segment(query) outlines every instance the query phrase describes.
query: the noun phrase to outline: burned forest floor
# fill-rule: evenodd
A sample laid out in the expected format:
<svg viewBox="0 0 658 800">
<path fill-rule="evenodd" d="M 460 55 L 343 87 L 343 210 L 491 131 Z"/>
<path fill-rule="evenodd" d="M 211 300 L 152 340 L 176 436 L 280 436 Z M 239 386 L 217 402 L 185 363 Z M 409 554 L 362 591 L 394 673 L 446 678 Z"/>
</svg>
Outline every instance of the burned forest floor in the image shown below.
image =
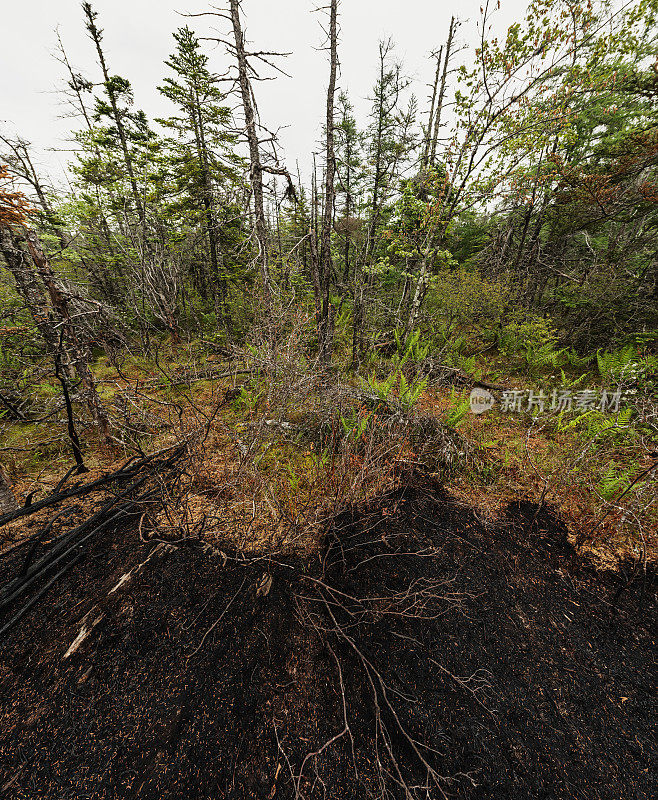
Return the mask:
<svg viewBox="0 0 658 800">
<path fill-rule="evenodd" d="M 324 525 L 316 547 L 308 552 L 246 553 L 228 543 L 198 535 L 159 541 L 140 527 L 140 515 L 128 506 L 106 520 L 57 580 L 62 561 L 38 575 L 19 603 L 4 604 L 0 617 L 0 796 L 20 800 L 232 798 L 413 798 L 597 800 L 649 799 L 658 792 L 655 681 L 656 583 L 651 567 L 623 566 L 601 573 L 569 543 L 566 529 L 545 505 L 517 501 L 496 521 L 485 519 L 428 475 L 408 474 L 396 488 L 346 508 Z M 20 541 L 0 558 L 0 583 L 14 586 L 63 539 L 59 537 Z M 6 627 L 21 607 L 21 619 Z"/>
</svg>

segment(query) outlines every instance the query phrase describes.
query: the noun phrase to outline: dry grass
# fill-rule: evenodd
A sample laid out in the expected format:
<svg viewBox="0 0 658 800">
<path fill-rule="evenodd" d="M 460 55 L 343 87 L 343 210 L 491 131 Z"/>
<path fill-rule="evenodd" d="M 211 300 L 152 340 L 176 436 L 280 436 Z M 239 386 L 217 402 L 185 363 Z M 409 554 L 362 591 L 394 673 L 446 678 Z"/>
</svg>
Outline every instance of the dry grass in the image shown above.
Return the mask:
<svg viewBox="0 0 658 800">
<path fill-rule="evenodd" d="M 101 360 L 95 366 L 120 441 L 114 451 L 101 444 L 80 407 L 80 435 L 83 440 L 89 480 L 115 468 L 138 447 L 150 452 L 177 441 L 187 441 L 191 455 L 179 496 L 171 498 L 166 512 L 142 518 L 142 536 L 167 539 L 203 535 L 224 547 L 251 554 L 309 553 L 315 550 L 328 521 L 342 509 L 395 488 L 403 474 L 420 467 L 442 479 L 454 495 L 469 503 L 484 518 L 497 519 L 508 503 L 520 497 L 554 506 L 569 525 L 573 541 L 579 540 L 604 565 L 627 556 L 658 559 L 658 512 L 654 480 L 629 493 L 617 504 L 596 492 L 604 471 L 611 466 L 639 472 L 651 464 L 646 443 L 630 435 L 595 448 L 579 430 L 556 431 L 554 425 L 523 416 L 493 412 L 479 416 L 466 415 L 456 434 L 440 424 L 456 401 L 468 397 L 468 388 L 456 394 L 445 388 L 428 388 L 418 401 L 414 414 L 370 404 L 351 383 L 325 373 L 306 357 L 299 336 L 303 326 L 292 326 L 293 333 L 274 354 L 264 345 L 239 353 L 227 364 L 216 359 L 200 359 L 197 348 L 161 347 L 157 361 L 129 357 L 117 366 Z M 51 492 L 72 462 L 62 418 L 41 426 L 4 423 L 5 458 L 18 497 Z M 38 514 L 5 527 L 2 538 L 7 547 L 43 522 Z"/>
<path fill-rule="evenodd" d="M 587 551 L 600 566 L 609 567 L 627 558 L 658 562 L 658 474 L 652 473 L 633 490 L 616 501 L 634 477 L 641 474 L 655 462 L 650 443 L 635 434 L 633 426 L 608 440 L 599 441 L 585 430 L 577 428 L 559 432 L 548 415 L 534 421 L 530 416 L 509 414 L 494 411 L 481 415 L 467 415 L 459 429 L 477 455 L 479 466 L 456 473 L 448 483 L 452 493 L 470 504 L 485 519 L 499 519 L 509 503 L 520 498 L 552 505 L 567 525 L 572 542 Z M 601 494 L 601 484 L 609 470 L 628 475 L 628 479 L 610 499 Z M 434 407 L 438 416 L 444 413 L 449 401 L 449 390 L 437 389 L 426 394 L 423 403 L 428 410 Z M 468 390 L 462 390 L 460 398 L 468 397 Z"/>
</svg>

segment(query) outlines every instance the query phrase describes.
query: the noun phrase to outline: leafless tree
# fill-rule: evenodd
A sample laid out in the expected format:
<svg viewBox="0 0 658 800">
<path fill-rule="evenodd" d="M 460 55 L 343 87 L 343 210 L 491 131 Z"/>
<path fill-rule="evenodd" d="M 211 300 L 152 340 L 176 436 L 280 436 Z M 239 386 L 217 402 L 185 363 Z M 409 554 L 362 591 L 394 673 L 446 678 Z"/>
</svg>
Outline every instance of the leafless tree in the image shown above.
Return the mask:
<svg viewBox="0 0 658 800">
<path fill-rule="evenodd" d="M 326 153 L 324 199 L 320 248 L 320 275 L 321 307 L 319 323 L 320 357 L 322 362 L 327 363 L 331 361 L 332 345 L 332 313 L 329 290 L 333 264 L 331 252 L 331 236 L 333 221 L 335 194 L 335 174 L 336 166 L 334 140 L 334 106 L 338 65 L 337 42 L 337 28 L 338 0 L 331 0 L 330 7 L 329 41 L 330 67 L 326 106 Z"/>
<path fill-rule="evenodd" d="M 439 92 L 433 116 L 433 130 L 431 138 L 431 145 L 429 151 L 428 163 L 431 165 L 435 164 L 437 147 L 441 122 L 442 112 L 444 104 L 447 78 L 451 56 L 453 51 L 454 33 L 459 23 L 452 15 L 450 23 L 448 37 L 444 48 L 442 47 L 440 53 L 445 50 L 445 54 L 443 62 L 443 67 Z M 438 74 L 438 63 L 440 62 L 441 54 L 437 61 L 437 76 Z"/>
<path fill-rule="evenodd" d="M 249 175 L 254 207 L 254 231 L 258 249 L 258 261 L 261 277 L 263 296 L 267 316 L 271 315 L 273 287 L 269 263 L 269 238 L 265 207 L 264 173 L 285 176 L 287 183 L 286 196 L 296 200 L 296 191 L 288 170 L 279 163 L 275 150 L 276 134 L 268 131 L 266 139 L 273 147 L 273 158 L 266 160 L 262 148 L 261 132 L 265 130 L 260 122 L 252 80 L 260 80 L 257 71 L 252 64 L 252 58 L 284 74 L 282 70 L 273 63 L 274 58 L 289 54 L 270 51 L 248 51 L 241 16 L 241 0 L 230 0 L 227 12 L 215 7 L 211 11 L 188 15 L 193 17 L 212 16 L 228 21 L 231 26 L 232 38 L 205 37 L 222 44 L 235 59 L 238 76 L 223 78 L 236 86 L 239 96 L 244 118 L 244 134 L 248 145 L 250 169 Z"/>
<path fill-rule="evenodd" d="M 268 310 L 271 304 L 272 285 L 269 272 L 268 239 L 264 207 L 263 182 L 263 169 L 261 159 L 259 138 L 257 129 L 254 102 L 254 95 L 249 76 L 250 72 L 240 14 L 240 0 L 230 0 L 230 12 L 233 31 L 235 53 L 238 70 L 238 79 L 245 121 L 245 130 L 249 147 L 250 165 L 250 180 L 253 193 L 255 217 L 255 229 L 259 250 L 259 259 L 265 304 Z"/>
<path fill-rule="evenodd" d="M 432 94 L 428 122 L 425 131 L 425 140 L 421 162 L 421 169 L 426 168 L 429 162 L 429 157 L 432 144 L 433 134 L 433 126 L 437 94 L 441 72 L 443 45 L 439 50 L 437 54 L 432 54 L 436 59 L 436 69 L 434 81 L 432 85 Z"/>
</svg>

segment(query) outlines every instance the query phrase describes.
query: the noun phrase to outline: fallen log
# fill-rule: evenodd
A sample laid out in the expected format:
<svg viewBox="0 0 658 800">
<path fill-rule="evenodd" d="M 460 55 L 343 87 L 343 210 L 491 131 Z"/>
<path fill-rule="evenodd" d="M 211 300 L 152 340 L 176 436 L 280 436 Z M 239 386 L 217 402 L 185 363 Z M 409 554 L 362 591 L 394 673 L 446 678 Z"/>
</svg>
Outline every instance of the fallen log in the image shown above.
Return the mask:
<svg viewBox="0 0 658 800">
<path fill-rule="evenodd" d="M 419 371 L 428 377 L 440 380 L 447 380 L 451 383 L 459 383 L 462 385 L 470 385 L 483 387 L 491 391 L 505 391 L 505 387 L 493 384 L 483 380 L 475 378 L 459 368 L 447 366 L 432 359 L 425 359 L 419 366 Z"/>
<path fill-rule="evenodd" d="M 44 508 L 74 497 L 82 497 L 114 481 L 129 479 L 136 476 L 142 468 L 164 453 L 172 451 L 176 453 L 175 459 L 181 456 L 185 445 L 177 445 L 144 457 L 137 462 L 133 456 L 119 470 L 104 475 L 87 484 L 77 484 L 69 489 L 56 492 L 41 500 L 11 512 L 0 515 L 0 527 L 24 516 L 32 514 Z"/>
<path fill-rule="evenodd" d="M 118 507 L 109 518 L 103 519 L 115 506 L 115 502 L 107 504 L 97 513 L 80 525 L 63 535 L 45 555 L 31 566 L 24 564 L 21 575 L 8 583 L 0 594 L 0 612 L 16 599 L 50 568 L 56 565 L 76 547 L 85 543 L 89 537 L 103 530 L 113 521 L 117 519 L 134 507 L 152 497 L 152 491 Z M 140 483 L 147 479 L 143 478 Z"/>
<path fill-rule="evenodd" d="M 95 537 L 111 526 L 132 517 L 137 518 L 142 511 L 145 503 L 163 503 L 167 494 L 163 487 L 169 486 L 178 473 L 176 463 L 184 451 L 184 447 L 178 447 L 168 458 L 161 461 L 151 459 L 145 474 L 137 475 L 130 485 L 104 503 L 96 513 L 73 528 L 60 534 L 49 545 L 45 553 L 36 561 L 32 563 L 37 547 L 50 532 L 55 521 L 63 516 L 67 509 L 62 509 L 32 538 L 30 547 L 18 576 L 7 583 L 0 591 L 0 612 L 7 610 L 12 604 L 31 589 L 37 590 L 19 610 L 0 629 L 0 635 L 14 625 L 46 592 L 53 584 L 78 562 Z M 152 478 L 157 478 L 158 485 L 154 488 L 142 487 Z M 124 477 L 135 470 L 126 470 L 125 466 L 118 472 Z M 144 459 L 139 465 L 141 471 L 144 467 Z M 53 570 L 57 570 L 53 577 L 49 577 Z"/>
</svg>

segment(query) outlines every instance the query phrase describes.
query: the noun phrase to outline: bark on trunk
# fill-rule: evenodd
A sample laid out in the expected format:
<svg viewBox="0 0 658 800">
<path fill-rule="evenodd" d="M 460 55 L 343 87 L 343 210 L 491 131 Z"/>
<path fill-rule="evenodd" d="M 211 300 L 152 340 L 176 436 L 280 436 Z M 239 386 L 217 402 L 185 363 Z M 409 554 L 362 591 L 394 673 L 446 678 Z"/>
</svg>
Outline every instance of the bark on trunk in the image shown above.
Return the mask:
<svg viewBox="0 0 658 800">
<path fill-rule="evenodd" d="M 321 301 L 321 310 L 319 334 L 320 342 L 320 360 L 327 365 L 331 360 L 333 345 L 333 336 L 332 313 L 330 309 L 330 280 L 333 268 L 331 249 L 331 236 L 335 189 L 334 109 L 338 58 L 337 53 L 337 8 L 338 0 L 331 0 L 329 33 L 330 45 L 330 72 L 326 108 L 326 154 L 325 191 L 320 253 Z"/>
<path fill-rule="evenodd" d="M 434 128 L 432 138 L 429 161 L 431 166 L 435 163 L 439 132 L 441 121 L 442 110 L 445 96 L 446 83 L 455 29 L 456 29 L 456 21 L 453 15 L 450 24 L 448 37 L 445 49 L 445 55 L 441 80 L 441 84 L 434 117 Z"/>
<path fill-rule="evenodd" d="M 18 504 L 12 490 L 9 478 L 2 465 L 0 463 L 0 515 L 10 513 L 18 509 Z"/>
<path fill-rule="evenodd" d="M 112 442 L 107 414 L 99 398 L 84 348 L 79 343 L 69 311 L 67 298 L 57 285 L 54 275 L 36 233 L 28 229 L 24 235 L 33 264 L 30 264 L 26 253 L 20 246 L 18 236 L 3 225 L 0 229 L 0 248 L 16 283 L 18 291 L 24 299 L 49 352 L 54 357 L 66 356 L 61 360 L 61 370 L 70 383 L 75 381 L 76 375 L 82 386 L 89 409 L 105 440 Z M 63 336 L 58 331 L 58 326 L 63 327 Z M 45 287 L 50 303 L 46 300 Z"/>
<path fill-rule="evenodd" d="M 427 262 L 425 257 L 421 263 L 413 300 L 405 332 L 405 339 L 413 330 L 417 321 L 420 311 L 429 283 L 429 277 Z"/>
<path fill-rule="evenodd" d="M 410 312 L 405 331 L 405 338 L 412 332 L 417 322 L 420 312 L 430 281 L 429 262 L 430 256 L 436 243 L 434 232 L 428 240 L 425 256 L 421 262 Z M 433 166 L 435 162 L 442 111 L 445 95 L 447 77 L 449 64 L 457 22 L 454 15 L 451 19 L 447 41 L 445 47 L 445 54 L 441 79 L 441 83 L 434 113 L 434 127 L 429 157 L 429 165 Z"/>
<path fill-rule="evenodd" d="M 425 143 L 421 163 L 421 168 L 424 169 L 428 166 L 430 152 L 433 139 L 433 124 L 435 112 L 436 101 L 441 71 L 443 46 L 441 47 L 436 57 L 437 61 L 436 71 L 433 86 L 432 96 L 429 116 L 425 139 Z"/>
<path fill-rule="evenodd" d="M 22 298 L 34 321 L 35 325 L 45 344 L 47 351 L 53 356 L 57 350 L 59 345 L 59 339 L 52 315 L 52 311 L 47 301 L 43 284 L 33 266 L 29 261 L 28 255 L 21 246 L 19 236 L 7 226 L 0 226 L 0 251 L 4 257 L 7 266 L 15 282 L 17 291 Z M 69 365 L 68 377 L 73 377 Z"/>
<path fill-rule="evenodd" d="M 272 289 L 269 271 L 268 242 L 264 211 L 263 186 L 263 170 L 261 161 L 252 90 L 241 22 L 238 0 L 230 0 L 230 11 L 235 43 L 235 50 L 238 68 L 238 77 L 245 120 L 245 129 L 250 153 L 250 180 L 254 201 L 255 231 L 259 249 L 258 261 L 259 260 L 266 312 L 270 312 Z"/>
</svg>

